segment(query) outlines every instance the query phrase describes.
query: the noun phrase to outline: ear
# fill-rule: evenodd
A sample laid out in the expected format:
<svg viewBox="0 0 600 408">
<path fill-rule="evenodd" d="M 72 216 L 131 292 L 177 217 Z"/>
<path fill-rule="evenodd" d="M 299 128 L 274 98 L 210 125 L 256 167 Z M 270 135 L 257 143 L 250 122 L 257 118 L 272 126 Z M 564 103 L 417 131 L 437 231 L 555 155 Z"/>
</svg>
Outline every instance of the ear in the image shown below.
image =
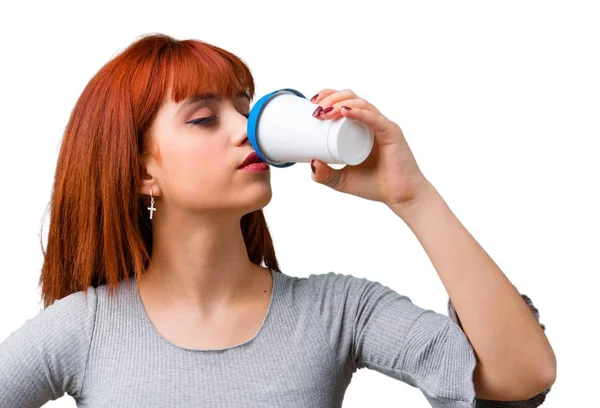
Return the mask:
<svg viewBox="0 0 600 408">
<path fill-rule="evenodd" d="M 151 174 L 156 172 L 156 167 L 155 160 L 148 154 L 140 156 L 141 161 L 142 171 L 140 187 L 139 192 L 145 195 L 150 196 L 150 189 L 152 189 L 152 194 L 154 197 L 161 196 L 162 192 L 159 185 L 157 179 Z"/>
</svg>

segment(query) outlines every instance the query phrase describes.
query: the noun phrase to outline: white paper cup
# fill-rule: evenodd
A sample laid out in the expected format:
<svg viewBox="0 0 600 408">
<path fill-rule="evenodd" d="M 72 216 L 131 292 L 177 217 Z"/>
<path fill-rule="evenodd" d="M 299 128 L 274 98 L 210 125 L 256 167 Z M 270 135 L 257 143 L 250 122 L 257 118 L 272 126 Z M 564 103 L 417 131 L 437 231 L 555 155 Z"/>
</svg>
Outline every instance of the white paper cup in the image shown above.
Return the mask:
<svg viewBox="0 0 600 408">
<path fill-rule="evenodd" d="M 263 96 L 253 107 L 248 120 L 248 137 L 259 157 L 264 161 L 276 167 L 287 167 L 298 162 L 308 163 L 314 158 L 329 164 L 339 164 L 358 165 L 367 158 L 373 147 L 374 139 L 370 128 L 360 122 L 343 117 L 335 120 L 319 119 L 312 116 L 317 106 L 308 100 L 298 91 L 291 89 L 282 89 Z"/>
</svg>

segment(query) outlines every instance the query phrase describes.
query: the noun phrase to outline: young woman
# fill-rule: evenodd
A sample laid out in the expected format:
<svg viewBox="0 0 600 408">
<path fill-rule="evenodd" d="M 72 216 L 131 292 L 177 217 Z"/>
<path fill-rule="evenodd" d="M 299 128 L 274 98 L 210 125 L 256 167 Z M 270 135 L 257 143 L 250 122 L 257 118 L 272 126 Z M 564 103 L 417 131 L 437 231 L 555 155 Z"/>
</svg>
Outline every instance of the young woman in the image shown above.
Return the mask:
<svg viewBox="0 0 600 408">
<path fill-rule="evenodd" d="M 45 308 L 0 344 L 0 407 L 38 407 L 67 393 L 82 407 L 340 407 L 354 371 L 367 367 L 419 388 L 433 407 L 534 406 L 541 404 L 555 377 L 556 361 L 532 303 L 519 293 L 448 209 L 440 195 L 419 169 L 399 126 L 351 91 L 322 90 L 313 98 L 316 120 L 347 116 L 371 126 L 377 143 L 366 162 L 336 171 L 318 160 L 312 164 L 313 180 L 345 193 L 384 203 L 408 224 L 426 250 L 450 296 L 449 316 L 415 306 L 409 298 L 380 283 L 333 272 L 301 278 L 281 273 L 262 209 L 271 199 L 270 170 L 257 171 L 246 132 L 250 101 L 254 96 L 254 81 L 244 61 L 221 48 L 195 40 L 181 41 L 161 34 L 141 37 L 104 66 L 90 81 L 73 109 L 61 146 L 51 203 L 51 223 L 40 282 Z"/>
</svg>

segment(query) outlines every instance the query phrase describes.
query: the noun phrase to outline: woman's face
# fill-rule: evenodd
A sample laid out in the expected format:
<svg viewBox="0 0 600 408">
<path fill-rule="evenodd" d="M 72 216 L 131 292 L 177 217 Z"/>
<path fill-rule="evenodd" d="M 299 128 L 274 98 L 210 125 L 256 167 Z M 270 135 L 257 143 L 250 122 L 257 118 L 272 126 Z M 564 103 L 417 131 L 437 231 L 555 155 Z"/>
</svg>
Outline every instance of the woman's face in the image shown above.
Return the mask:
<svg viewBox="0 0 600 408">
<path fill-rule="evenodd" d="M 271 200 L 270 171 L 254 172 L 237 169 L 250 153 L 254 151 L 247 138 L 247 119 L 250 109 L 250 102 L 246 94 L 241 94 L 235 98 L 228 100 L 212 96 L 200 99 L 189 99 L 175 104 L 171 99 L 161 106 L 148 134 L 152 141 L 154 148 L 158 148 L 161 161 L 157 163 L 153 157 L 146 164 L 147 172 L 155 178 L 151 184 L 155 196 L 161 195 L 161 206 L 184 211 L 225 211 L 239 213 L 240 216 L 264 207 Z"/>
</svg>

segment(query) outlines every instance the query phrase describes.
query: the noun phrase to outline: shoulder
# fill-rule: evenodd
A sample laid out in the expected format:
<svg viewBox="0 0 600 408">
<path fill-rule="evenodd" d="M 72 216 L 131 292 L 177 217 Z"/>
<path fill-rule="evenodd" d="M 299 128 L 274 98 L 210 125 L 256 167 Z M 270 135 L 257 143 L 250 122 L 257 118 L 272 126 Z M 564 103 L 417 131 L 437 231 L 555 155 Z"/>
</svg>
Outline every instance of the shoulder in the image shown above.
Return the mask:
<svg viewBox="0 0 600 408">
<path fill-rule="evenodd" d="M 362 294 L 366 291 L 378 290 L 379 291 L 387 291 L 392 289 L 380 282 L 367 278 L 354 276 L 354 275 L 336 272 L 327 272 L 329 273 L 317 274 L 311 274 L 307 279 L 309 286 L 321 292 L 331 293 L 332 292 L 345 294 L 355 296 Z"/>
<path fill-rule="evenodd" d="M 347 287 L 367 284 L 370 282 L 378 283 L 377 282 L 347 274 L 332 271 L 324 273 L 312 273 L 304 277 L 293 276 L 282 274 L 285 278 L 287 280 L 293 281 L 296 286 L 301 287 L 313 288 L 318 287 Z"/>
<path fill-rule="evenodd" d="M 50 340 L 56 343 L 63 341 L 70 344 L 74 342 L 83 341 L 87 341 L 91 335 L 95 321 L 97 308 L 97 289 L 91 286 L 84 290 L 75 292 L 55 301 L 50 305 L 43 309 L 34 317 L 27 320 L 24 326 L 25 332 L 36 335 L 40 338 Z"/>
<path fill-rule="evenodd" d="M 10 334 L 0 347 L 0 353 L 9 351 L 24 356 L 31 352 L 38 355 L 53 356 L 47 361 L 67 361 L 71 355 L 86 351 L 92 335 L 95 322 L 97 298 L 96 289 L 91 287 L 84 291 L 76 292 L 57 300 L 47 307 L 41 310 L 34 316 L 26 320 L 22 326 Z"/>
<path fill-rule="evenodd" d="M 137 284 L 134 279 L 120 281 L 110 288 L 105 283 L 96 287 L 90 286 L 85 290 L 78 291 L 59 299 L 41 311 L 39 317 L 44 319 L 47 323 L 63 321 L 68 325 L 75 326 L 88 326 L 94 322 L 97 316 L 104 316 L 112 313 L 117 309 L 121 310 L 130 308 L 131 303 L 135 301 Z"/>
<path fill-rule="evenodd" d="M 347 306 L 353 304 L 357 304 L 363 299 L 393 294 L 399 296 L 397 293 L 387 286 L 377 281 L 348 274 L 330 271 L 326 273 L 314 273 L 304 277 L 293 277 L 284 275 L 289 282 L 288 287 L 293 293 L 298 300 L 303 299 L 312 303 L 343 304 Z M 401 297 L 408 299 L 404 296 Z"/>
<path fill-rule="evenodd" d="M 37 398 L 57 398 L 67 392 L 75 396 L 80 389 L 94 329 L 97 305 L 97 290 L 91 287 L 84 291 L 76 292 L 57 300 L 33 317 L 26 320 L 22 326 L 10 334 L 0 345 L 0 383 L 5 373 L 23 377 L 22 387 L 41 393 Z"/>
<path fill-rule="evenodd" d="M 91 286 L 86 289 L 87 290 L 78 291 L 57 300 L 40 312 L 48 319 L 80 318 L 95 314 L 97 303 L 99 289 Z"/>
</svg>

